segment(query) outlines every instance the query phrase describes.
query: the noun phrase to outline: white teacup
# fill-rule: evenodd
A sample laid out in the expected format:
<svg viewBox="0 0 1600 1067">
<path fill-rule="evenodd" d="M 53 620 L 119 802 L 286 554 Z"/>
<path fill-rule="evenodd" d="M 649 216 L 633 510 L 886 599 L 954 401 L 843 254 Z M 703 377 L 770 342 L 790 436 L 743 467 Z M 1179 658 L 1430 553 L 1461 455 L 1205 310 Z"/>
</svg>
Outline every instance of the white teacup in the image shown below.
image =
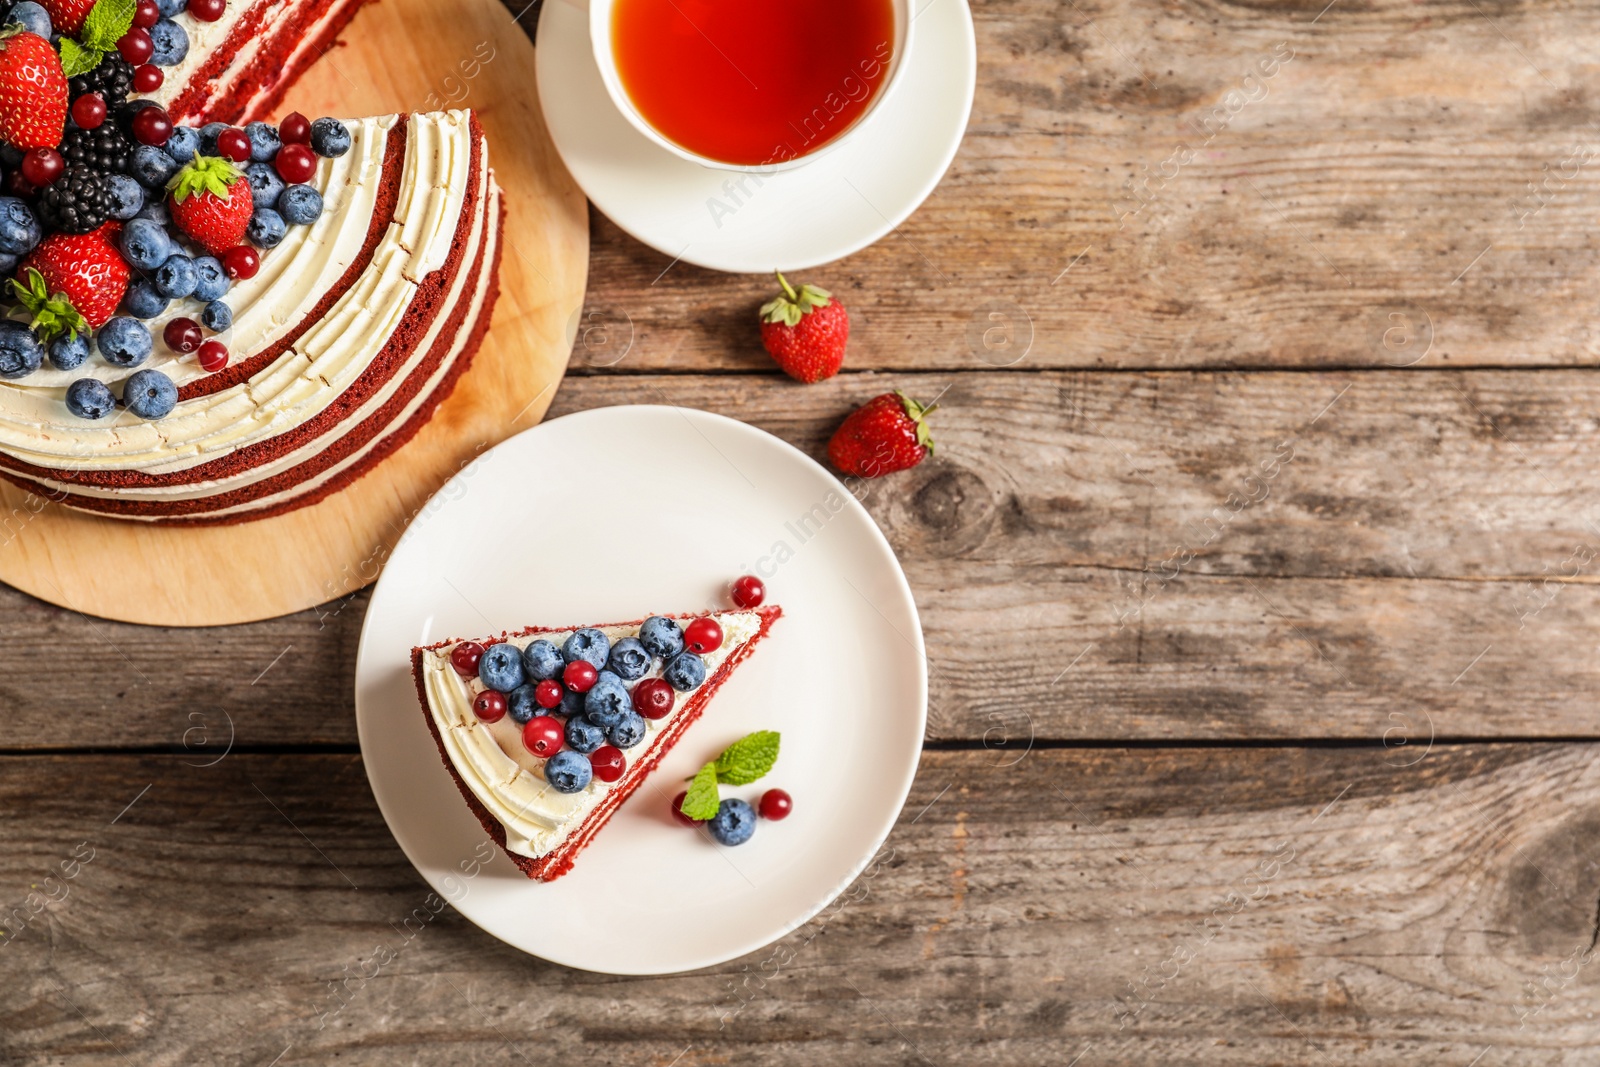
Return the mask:
<svg viewBox="0 0 1600 1067">
<path fill-rule="evenodd" d="M 711 169 L 740 172 L 769 173 L 798 168 L 832 151 L 857 135 L 894 88 L 899 79 L 912 43 L 913 14 L 910 0 L 891 0 L 894 24 L 892 48 L 887 59 L 887 71 L 867 107 L 843 132 L 815 148 L 786 161 L 749 165 L 731 163 L 706 157 L 686 148 L 661 134 L 638 112 L 621 80 L 612 43 L 612 14 L 616 0 L 589 0 L 590 43 L 605 87 L 614 105 L 634 128 L 654 143 L 681 158 Z M 820 128 L 832 114 L 825 99 L 813 110 L 820 113 Z M 796 8 L 797 14 L 803 15 L 803 8 Z"/>
</svg>

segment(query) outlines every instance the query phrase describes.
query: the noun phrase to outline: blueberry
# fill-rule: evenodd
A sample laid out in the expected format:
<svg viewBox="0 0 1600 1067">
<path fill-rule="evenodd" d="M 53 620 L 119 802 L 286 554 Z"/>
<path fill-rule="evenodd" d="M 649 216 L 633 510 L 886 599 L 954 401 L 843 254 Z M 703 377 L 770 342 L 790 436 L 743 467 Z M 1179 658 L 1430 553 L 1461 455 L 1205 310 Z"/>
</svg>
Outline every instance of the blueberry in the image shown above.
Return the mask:
<svg viewBox="0 0 1600 1067">
<path fill-rule="evenodd" d="M 651 655 L 636 638 L 628 637 L 620 640 L 611 649 L 608 660 L 608 668 L 626 682 L 641 679 L 649 669 L 652 661 Z"/>
<path fill-rule="evenodd" d="M 153 221 L 165 228 L 170 224 L 170 216 L 164 200 L 157 197 L 148 199 L 136 214 L 135 218 Z"/>
<path fill-rule="evenodd" d="M 286 234 L 287 226 L 282 216 L 272 208 L 255 208 L 245 232 L 249 241 L 263 249 L 269 249 L 277 246 L 283 239 Z"/>
<path fill-rule="evenodd" d="M 144 191 L 135 179 L 123 174 L 109 174 L 104 179 L 104 185 L 110 216 L 115 219 L 123 220 L 132 219 L 143 206 L 145 198 Z"/>
<path fill-rule="evenodd" d="M 42 234 L 41 228 L 30 207 L 22 200 L 12 197 L 0 197 L 0 252 L 19 255 L 26 254 L 40 241 Z"/>
<path fill-rule="evenodd" d="M 161 17 L 170 19 L 187 8 L 187 0 L 157 0 L 158 11 Z"/>
<path fill-rule="evenodd" d="M 138 278 L 129 285 L 123 297 L 122 306 L 131 315 L 138 319 L 151 319 L 159 315 L 167 309 L 170 301 L 159 290 L 157 284 L 149 278 Z"/>
<path fill-rule="evenodd" d="M 172 66 L 181 62 L 187 55 L 190 45 L 188 34 L 180 25 L 168 18 L 162 18 L 150 27 L 148 32 L 154 46 L 150 62 L 158 66 Z"/>
<path fill-rule="evenodd" d="M 568 720 L 565 730 L 566 743 L 569 748 L 579 753 L 590 754 L 606 742 L 606 731 L 583 716 L 579 715 Z"/>
<path fill-rule="evenodd" d="M 607 730 L 607 737 L 611 744 L 620 749 L 628 749 L 640 743 L 648 733 L 645 721 L 638 713 L 630 712 L 623 717 L 621 721 Z"/>
<path fill-rule="evenodd" d="M 192 161 L 200 146 L 200 134 L 195 128 L 185 126 L 174 127 L 164 148 L 165 152 L 181 164 L 186 164 Z"/>
<path fill-rule="evenodd" d="M 135 147 L 129 158 L 129 167 L 131 173 L 138 183 L 151 190 L 163 189 L 167 183 L 177 172 L 181 165 L 173 156 L 161 148 L 142 144 Z"/>
<path fill-rule="evenodd" d="M 296 225 L 308 225 L 315 222 L 320 216 L 323 210 L 323 200 L 320 193 L 310 185 L 298 184 L 289 186 L 281 195 L 276 206 L 286 222 Z"/>
<path fill-rule="evenodd" d="M 650 616 L 640 627 L 639 640 L 651 655 L 665 659 L 671 659 L 684 649 L 684 639 L 682 629 L 675 620 L 660 616 Z"/>
<path fill-rule="evenodd" d="M 70 412 L 80 418 L 95 420 L 105 417 L 114 411 L 116 403 L 114 395 L 106 384 L 94 378 L 83 378 L 73 382 L 66 388 L 65 403 Z"/>
<path fill-rule="evenodd" d="M 310 130 L 310 142 L 314 152 L 321 157 L 338 157 L 348 152 L 351 146 L 351 134 L 341 121 L 328 117 L 322 117 L 313 121 Z"/>
<path fill-rule="evenodd" d="M 261 162 L 252 162 L 244 168 L 246 177 L 250 184 L 254 204 L 268 206 L 276 204 L 286 185 L 271 163 Z"/>
<path fill-rule="evenodd" d="M 31 0 L 25 0 L 12 8 L 5 20 L 9 23 L 19 23 L 27 31 L 49 40 L 52 35 L 52 26 L 50 17 L 43 7 Z"/>
<path fill-rule="evenodd" d="M 251 147 L 251 161 L 259 163 L 270 162 L 276 155 L 281 146 L 281 141 L 277 128 L 265 122 L 257 121 L 246 124 L 244 130 L 249 139 Z"/>
<path fill-rule="evenodd" d="M 519 724 L 524 725 L 543 711 L 537 704 L 535 698 L 535 686 L 531 683 L 525 683 L 512 690 L 507 696 L 508 710 L 511 718 Z"/>
<path fill-rule="evenodd" d="M 26 324 L 14 321 L 0 321 L 0 379 L 12 380 L 25 377 L 41 367 L 44 357 L 44 348 Z"/>
<path fill-rule="evenodd" d="M 661 676 L 680 692 L 694 689 L 704 682 L 706 674 L 704 662 L 698 654 L 686 651 L 681 653 L 668 662 Z"/>
<path fill-rule="evenodd" d="M 192 295 L 199 283 L 199 276 L 193 259 L 186 254 L 178 253 L 167 258 L 153 276 L 155 288 L 161 295 L 170 299 L 181 299 Z"/>
<path fill-rule="evenodd" d="M 627 715 L 633 712 L 631 699 L 620 678 L 611 672 L 602 670 L 595 684 L 584 696 L 584 707 L 586 716 L 597 725 L 609 729 L 621 721 Z"/>
<path fill-rule="evenodd" d="M 88 337 L 84 334 L 78 334 L 74 336 L 62 335 L 51 342 L 48 347 L 48 356 L 52 365 L 59 370 L 72 370 L 83 364 L 89 355 Z"/>
<path fill-rule="evenodd" d="M 549 784 L 559 792 L 569 794 L 578 792 L 590 783 L 592 776 L 592 768 L 590 762 L 584 755 L 569 749 L 563 749 L 550 758 L 545 764 L 544 775 Z"/>
<path fill-rule="evenodd" d="M 605 667 L 610 648 L 610 641 L 602 631 L 592 628 L 585 628 L 576 631 L 563 642 L 562 652 L 568 664 L 581 659 L 588 662 L 598 670 Z"/>
<path fill-rule="evenodd" d="M 21 258 L 19 255 L 7 253 L 0 253 L 0 276 L 6 276 L 12 274 L 15 270 L 19 263 Z"/>
<path fill-rule="evenodd" d="M 585 694 L 577 693 L 563 686 L 561 702 L 555 710 L 567 718 L 581 717 L 584 713 Z"/>
<path fill-rule="evenodd" d="M 479 676 L 484 685 L 507 694 L 523 684 L 526 680 L 519 649 L 509 643 L 501 642 L 489 646 L 482 655 L 479 665 Z"/>
<path fill-rule="evenodd" d="M 205 328 L 214 332 L 220 333 L 230 328 L 233 321 L 231 306 L 219 299 L 206 304 L 201 314 L 201 323 Z"/>
<path fill-rule="evenodd" d="M 226 294 L 232 283 L 219 259 L 209 256 L 200 256 L 194 261 L 199 281 L 193 296 L 197 299 L 208 302 L 220 298 Z"/>
<path fill-rule="evenodd" d="M 716 814 L 706 825 L 712 836 L 723 845 L 736 846 L 748 841 L 753 834 L 756 823 L 756 814 L 748 803 L 740 799 L 730 798 L 722 801 Z"/>
<path fill-rule="evenodd" d="M 527 675 L 536 680 L 556 679 L 565 666 L 565 661 L 554 644 L 544 639 L 539 639 L 530 643 L 522 652 L 523 661 Z"/>
<path fill-rule="evenodd" d="M 136 372 L 128 378 L 124 386 L 123 402 L 133 414 L 145 419 L 156 420 L 163 418 L 173 410 L 177 401 L 177 388 L 168 376 L 157 370 L 145 369 Z"/>
<path fill-rule="evenodd" d="M 213 122 L 199 128 L 199 145 L 198 152 L 203 155 L 212 156 L 217 154 L 217 139 L 221 132 L 229 128 L 227 123 Z"/>
<path fill-rule="evenodd" d="M 102 358 L 115 366 L 132 367 L 141 364 L 152 354 L 153 346 L 151 335 L 147 327 L 135 318 L 119 316 L 110 319 L 98 332 L 95 339 Z"/>
<path fill-rule="evenodd" d="M 176 250 L 165 229 L 151 220 L 134 218 L 123 227 L 120 242 L 122 251 L 129 264 L 139 270 L 154 271 Z"/>
</svg>

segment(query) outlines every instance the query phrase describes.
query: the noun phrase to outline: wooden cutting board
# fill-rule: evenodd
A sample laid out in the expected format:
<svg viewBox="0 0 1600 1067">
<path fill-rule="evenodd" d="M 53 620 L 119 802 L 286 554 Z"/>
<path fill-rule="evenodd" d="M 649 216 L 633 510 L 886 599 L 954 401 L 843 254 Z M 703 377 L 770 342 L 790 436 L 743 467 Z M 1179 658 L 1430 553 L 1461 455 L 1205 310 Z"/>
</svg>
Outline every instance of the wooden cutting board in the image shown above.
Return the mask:
<svg viewBox="0 0 1600 1067">
<path fill-rule="evenodd" d="M 491 161 L 507 205 L 500 297 L 483 347 L 451 396 L 416 437 L 355 483 L 317 504 L 275 518 L 215 528 L 166 527 L 94 517 L 63 508 L 0 482 L 0 580 L 73 611 L 130 622 L 187 626 L 231 624 L 281 615 L 347 596 L 375 579 L 397 538 L 435 490 L 483 449 L 539 422 L 554 396 L 569 354 L 568 325 L 582 304 L 589 258 L 586 201 L 565 170 L 546 133 L 534 86 L 534 46 L 498 0 L 382 0 L 363 9 L 334 48 L 291 90 L 281 113 L 350 116 L 469 107 L 477 111 L 488 135 Z"/>
</svg>

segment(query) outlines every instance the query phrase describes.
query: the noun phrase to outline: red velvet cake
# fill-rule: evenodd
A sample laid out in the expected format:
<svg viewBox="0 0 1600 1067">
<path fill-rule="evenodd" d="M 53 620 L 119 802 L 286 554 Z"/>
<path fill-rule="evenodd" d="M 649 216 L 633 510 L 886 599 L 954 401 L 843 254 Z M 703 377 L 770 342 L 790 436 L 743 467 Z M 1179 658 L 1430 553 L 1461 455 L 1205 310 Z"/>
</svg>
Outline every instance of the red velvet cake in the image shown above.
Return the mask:
<svg viewBox="0 0 1600 1067">
<path fill-rule="evenodd" d="M 580 852 L 701 715 L 712 696 L 761 641 L 782 613 L 777 605 L 702 616 L 653 616 L 635 622 L 569 629 L 535 627 L 483 641 L 450 640 L 412 650 L 413 673 L 424 717 L 448 772 L 484 829 L 528 877 L 547 882 L 569 871 Z"/>
</svg>

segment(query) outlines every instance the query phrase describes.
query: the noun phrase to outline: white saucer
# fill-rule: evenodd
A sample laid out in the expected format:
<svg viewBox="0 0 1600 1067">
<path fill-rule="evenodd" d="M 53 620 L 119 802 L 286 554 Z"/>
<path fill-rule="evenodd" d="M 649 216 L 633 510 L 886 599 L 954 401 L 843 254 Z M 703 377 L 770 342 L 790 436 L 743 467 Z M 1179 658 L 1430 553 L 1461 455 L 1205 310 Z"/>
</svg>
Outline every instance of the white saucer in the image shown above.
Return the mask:
<svg viewBox="0 0 1600 1067">
<path fill-rule="evenodd" d="M 888 234 L 919 206 L 946 172 L 964 134 L 974 94 L 976 67 L 975 34 L 966 0 L 923 0 L 915 16 L 916 38 L 905 69 L 893 91 L 840 148 L 798 169 L 755 178 L 699 166 L 658 147 L 630 126 L 608 98 L 591 49 L 586 4 L 573 0 L 546 0 L 537 30 L 537 86 L 547 125 L 565 165 L 594 204 L 626 232 L 668 256 L 715 270 L 744 273 L 802 269 L 848 256 Z"/>
<path fill-rule="evenodd" d="M 892 551 L 869 515 L 834 477 L 794 447 L 748 425 L 704 412 L 669 407 L 627 406 L 591 410 L 541 424 L 483 453 L 423 507 L 382 571 L 364 623 L 356 670 L 356 711 L 362 756 L 378 805 L 403 851 L 434 890 L 472 922 L 517 948 L 567 966 L 622 975 L 670 973 L 714 965 L 756 950 L 808 921 L 862 873 L 894 825 L 917 770 L 925 724 L 927 686 L 922 635 L 910 590 Z M 726 606 L 726 583 L 741 573 L 765 569 L 769 601 L 785 609 L 769 635 L 710 701 L 704 715 L 582 853 L 570 873 L 548 884 L 528 880 L 492 844 L 458 792 L 427 729 L 408 666 L 411 646 L 539 624 L 561 626 Z M 781 731 L 781 753 L 772 773 L 755 784 L 721 791 L 754 804 L 767 787 L 782 787 L 794 797 L 794 811 L 782 822 L 761 821 L 751 841 L 731 849 L 671 820 L 670 803 L 685 779 L 732 741 L 761 728 Z"/>
</svg>

